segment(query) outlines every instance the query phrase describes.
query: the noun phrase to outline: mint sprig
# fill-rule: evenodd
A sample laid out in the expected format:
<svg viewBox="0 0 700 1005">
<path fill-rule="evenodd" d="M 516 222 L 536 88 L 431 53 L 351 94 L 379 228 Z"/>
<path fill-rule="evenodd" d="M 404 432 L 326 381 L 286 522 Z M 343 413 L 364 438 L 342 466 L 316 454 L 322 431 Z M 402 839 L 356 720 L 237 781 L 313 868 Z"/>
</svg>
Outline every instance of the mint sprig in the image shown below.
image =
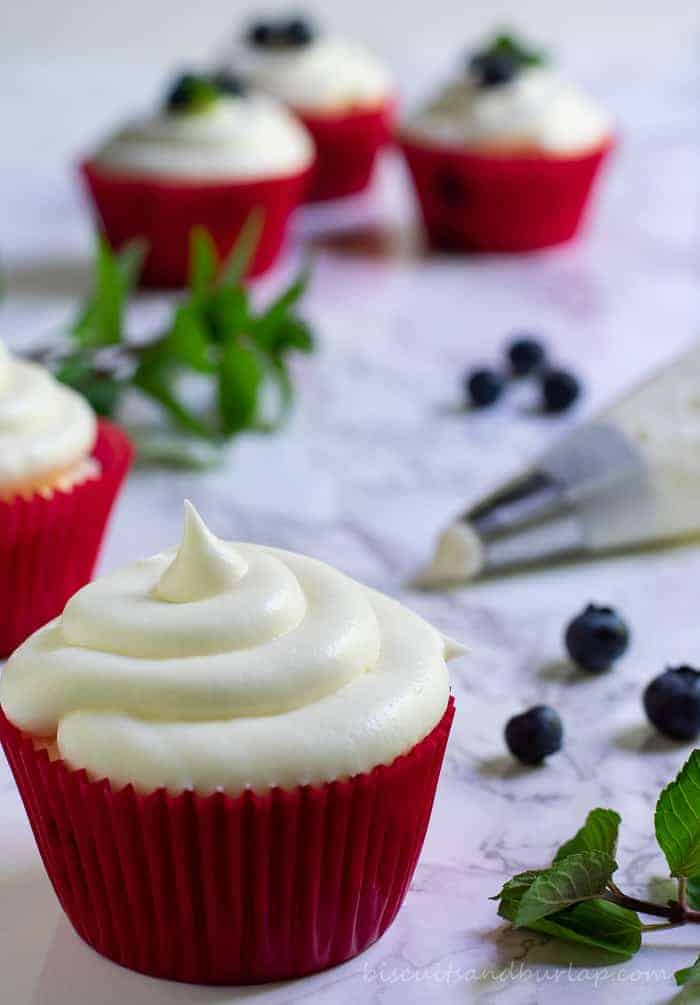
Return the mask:
<svg viewBox="0 0 700 1005">
<path fill-rule="evenodd" d="M 479 52 L 483 55 L 497 55 L 507 58 L 518 66 L 522 67 L 543 65 L 547 63 L 549 58 L 545 51 L 528 45 L 511 31 L 502 31 L 494 36 Z"/>
<path fill-rule="evenodd" d="M 508 881 L 493 899 L 499 901 L 498 914 L 518 927 L 525 927 L 566 942 L 585 944 L 622 958 L 630 958 L 639 950 L 643 933 L 700 922 L 700 750 L 695 750 L 676 778 L 660 793 L 655 812 L 656 837 L 678 886 L 676 898 L 662 904 L 633 897 L 622 892 L 613 880 L 620 815 L 611 809 L 597 808 L 590 812 L 583 826 L 559 848 L 550 867 L 518 874 Z M 700 956 L 695 964 L 676 973 L 677 984 L 700 983 Z M 662 919 L 659 923 L 642 924 L 639 914 Z"/>
<path fill-rule="evenodd" d="M 312 353 L 315 338 L 308 324 L 298 313 L 298 306 L 310 278 L 307 269 L 263 311 L 255 310 L 243 281 L 262 228 L 262 214 L 252 213 L 227 261 L 221 262 L 209 233 L 196 228 L 191 235 L 189 291 L 174 307 L 166 327 L 138 345 L 127 334 L 127 312 L 145 250 L 134 244 L 115 254 L 101 237 L 97 242 L 92 294 L 58 343 L 31 356 L 52 368 L 59 379 L 85 395 L 99 415 L 120 415 L 126 391 L 135 392 L 157 404 L 166 422 L 163 430 L 135 429 L 136 440 L 144 443 L 144 457 L 161 459 L 167 463 L 188 463 L 188 458 L 202 456 L 200 448 L 190 449 L 186 441 L 178 456 L 177 437 L 196 438 L 216 448 L 245 431 L 272 432 L 281 426 L 294 401 L 294 387 L 288 360 L 295 353 Z"/>
</svg>

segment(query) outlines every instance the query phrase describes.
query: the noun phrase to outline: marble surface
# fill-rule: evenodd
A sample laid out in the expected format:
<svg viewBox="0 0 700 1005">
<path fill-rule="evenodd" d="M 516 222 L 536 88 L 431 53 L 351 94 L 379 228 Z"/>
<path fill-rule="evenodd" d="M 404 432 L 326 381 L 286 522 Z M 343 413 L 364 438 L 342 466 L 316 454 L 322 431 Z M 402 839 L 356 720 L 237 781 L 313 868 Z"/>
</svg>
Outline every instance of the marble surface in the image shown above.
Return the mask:
<svg viewBox="0 0 700 1005">
<path fill-rule="evenodd" d="M 204 474 L 135 470 L 117 507 L 100 564 L 103 570 L 176 541 L 186 494 L 218 533 L 308 551 L 405 600 L 472 649 L 452 671 L 457 713 L 430 831 L 406 904 L 386 936 L 360 959 L 300 982 L 255 989 L 208 989 L 164 984 L 131 974 L 102 960 L 80 942 L 63 918 L 42 868 L 8 769 L 0 763 L 0 998 L 15 1005 L 283 1002 L 504 1002 L 613 1001 L 668 1002 L 674 994 L 672 972 L 698 955 L 698 933 L 687 929 L 647 937 L 642 954 L 625 965 L 600 966 L 600 960 L 501 925 L 490 897 L 513 872 L 544 864 L 595 805 L 612 805 L 623 813 L 620 884 L 637 893 L 643 878 L 664 872 L 651 835 L 655 795 L 686 758 L 688 750 L 659 740 L 645 725 L 639 700 L 643 685 L 669 662 L 700 662 L 696 588 L 700 555 L 697 546 L 555 569 L 482 583 L 448 594 L 421 595 L 404 586 L 445 521 L 582 417 L 698 335 L 698 81 L 689 61 L 668 59 L 647 76 L 624 74 L 609 53 L 598 70 L 580 53 L 588 79 L 620 121 L 620 148 L 602 185 L 596 211 L 582 240 L 569 248 L 522 258 L 446 258 L 425 256 L 416 238 L 406 178 L 398 161 L 388 158 L 371 196 L 343 209 L 308 212 L 296 222 L 289 258 L 256 288 L 263 299 L 293 270 L 309 240 L 317 253 L 314 281 L 304 308 L 319 332 L 320 352 L 297 366 L 299 406 L 289 427 L 277 438 L 246 438 L 233 448 L 223 468 Z M 0 310 L 0 335 L 17 347 L 47 335 L 68 315 L 89 274 L 89 227 L 67 165 L 110 117 L 156 84 L 156 69 L 55 66 L 17 68 L 1 76 L 6 135 L 15 139 L 3 153 L 2 260 L 8 271 L 8 295 Z M 458 410 L 462 368 L 496 358 L 508 334 L 523 327 L 544 333 L 556 357 L 582 373 L 588 391 L 576 415 L 554 420 L 533 415 L 525 390 L 488 415 L 468 415 Z M 562 660 L 561 632 L 569 616 L 590 600 L 617 605 L 634 631 L 630 651 L 612 673 L 590 679 L 574 674 Z M 566 729 L 565 749 L 540 770 L 521 769 L 505 754 L 502 725 L 516 711 L 543 700 L 560 709 Z M 163 310 L 162 299 L 149 297 L 135 307 L 132 324 L 143 327 Z"/>
</svg>

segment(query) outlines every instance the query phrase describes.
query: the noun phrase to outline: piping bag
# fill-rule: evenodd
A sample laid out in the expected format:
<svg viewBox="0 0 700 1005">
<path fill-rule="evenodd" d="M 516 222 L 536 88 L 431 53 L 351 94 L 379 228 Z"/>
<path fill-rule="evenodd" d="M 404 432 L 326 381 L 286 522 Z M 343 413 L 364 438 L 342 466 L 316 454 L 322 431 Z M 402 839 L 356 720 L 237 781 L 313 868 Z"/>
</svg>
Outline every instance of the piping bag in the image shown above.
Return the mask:
<svg viewBox="0 0 700 1005">
<path fill-rule="evenodd" d="M 534 465 L 462 514 L 440 537 L 431 564 L 415 579 L 415 586 L 430 588 L 459 584 L 482 575 L 555 561 L 589 558 L 596 554 L 670 542 L 700 534 L 700 342 L 545 452 Z"/>
</svg>

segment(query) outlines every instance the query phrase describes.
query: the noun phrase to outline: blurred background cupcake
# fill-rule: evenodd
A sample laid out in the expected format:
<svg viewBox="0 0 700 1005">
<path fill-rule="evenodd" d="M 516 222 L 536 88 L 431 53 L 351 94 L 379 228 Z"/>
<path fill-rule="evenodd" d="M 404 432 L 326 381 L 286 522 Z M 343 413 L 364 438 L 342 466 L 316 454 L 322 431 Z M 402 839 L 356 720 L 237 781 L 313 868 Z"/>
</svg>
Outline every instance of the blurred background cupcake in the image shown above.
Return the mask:
<svg viewBox="0 0 700 1005">
<path fill-rule="evenodd" d="M 423 843 L 453 714 L 446 661 L 462 649 L 398 602 L 365 587 L 323 563 L 290 552 L 216 539 L 189 506 L 181 546 L 106 576 L 74 595 L 62 615 L 21 646 L 6 666 L 0 684 L 0 734 L 48 873 L 63 907 L 78 933 L 97 950 L 122 965 L 160 977 L 203 983 L 243 983 L 276 980 L 319 970 L 357 955 L 384 933 L 402 904 Z"/>
<path fill-rule="evenodd" d="M 330 200 L 360 192 L 369 185 L 378 153 L 389 137 L 394 101 L 394 87 L 389 74 L 378 58 L 362 45 L 325 35 L 313 20 L 300 14 L 289 17 L 262 18 L 251 21 L 240 44 L 234 48 L 234 63 L 245 66 L 256 86 L 289 105 L 313 136 L 317 154 L 312 183 L 307 195 L 309 201 Z"/>
<path fill-rule="evenodd" d="M 133 238 L 144 238 L 149 246 L 141 281 L 150 286 L 183 286 L 187 276 L 190 234 L 197 225 L 211 233 L 221 259 L 228 255 L 253 208 L 263 210 L 262 228 L 249 271 L 253 276 L 271 267 L 280 252 L 290 215 L 302 198 L 314 157 L 312 141 L 304 127 L 273 97 L 252 92 L 241 78 L 227 71 L 212 75 L 184 73 L 174 81 L 160 110 L 129 122 L 106 140 L 81 166 L 99 225 L 114 248 L 119 248 Z"/>
<path fill-rule="evenodd" d="M 0 657 L 7 657 L 29 634 L 59 613 L 68 598 L 90 579 L 110 511 L 131 459 L 131 449 L 127 436 L 116 427 L 96 417 L 84 397 L 62 385 L 39 365 L 12 358 L 0 341 Z"/>
<path fill-rule="evenodd" d="M 401 143 L 411 174 L 430 242 L 436 246 L 460 250 L 518 252 L 548 246 L 568 240 L 576 233 L 598 171 L 613 142 L 610 119 L 594 101 L 551 69 L 548 56 L 508 34 L 500 34 L 470 56 L 457 76 L 401 125 Z"/>
</svg>

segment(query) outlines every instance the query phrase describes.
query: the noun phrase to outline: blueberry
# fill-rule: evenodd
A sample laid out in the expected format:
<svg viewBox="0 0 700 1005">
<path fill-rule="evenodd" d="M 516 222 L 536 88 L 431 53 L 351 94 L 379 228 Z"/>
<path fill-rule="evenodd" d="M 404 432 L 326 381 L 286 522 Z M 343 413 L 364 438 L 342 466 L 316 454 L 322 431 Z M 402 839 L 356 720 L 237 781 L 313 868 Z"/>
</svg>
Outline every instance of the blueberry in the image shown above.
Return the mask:
<svg viewBox="0 0 700 1005">
<path fill-rule="evenodd" d="M 274 27 L 270 22 L 264 21 L 256 21 L 251 25 L 246 34 L 246 39 L 250 45 L 260 47 L 264 47 L 272 43 L 275 33 Z"/>
<path fill-rule="evenodd" d="M 572 661 L 583 670 L 594 673 L 606 670 L 626 651 L 629 640 L 629 631 L 626 624 L 616 611 L 609 607 L 590 604 L 568 624 L 565 634 L 565 646 Z"/>
<path fill-rule="evenodd" d="M 491 406 L 501 397 L 505 384 L 503 376 L 496 370 L 488 368 L 482 368 L 471 371 L 466 377 L 465 386 L 469 403 L 474 407 L 479 408 Z"/>
<path fill-rule="evenodd" d="M 571 373 L 563 369 L 554 368 L 546 371 L 541 378 L 542 404 L 544 411 L 551 413 L 557 413 L 562 412 L 570 408 L 580 395 L 581 387 L 579 380 Z"/>
<path fill-rule="evenodd" d="M 514 375 L 519 377 L 530 375 L 542 367 L 545 362 L 546 354 L 543 343 L 535 337 L 524 335 L 512 340 L 507 349 L 507 354 L 511 369 Z"/>
<path fill-rule="evenodd" d="M 486 88 L 502 86 L 515 78 L 521 70 L 517 61 L 507 54 L 497 52 L 487 51 L 475 54 L 470 60 L 469 67 L 471 75 L 479 87 Z"/>
<path fill-rule="evenodd" d="M 645 711 L 649 720 L 663 735 L 676 740 L 694 740 L 700 733 L 700 672 L 689 666 L 683 665 L 675 668 L 670 668 L 652 680 L 645 690 L 643 700 Z"/>
<path fill-rule="evenodd" d="M 314 39 L 316 33 L 313 26 L 307 18 L 297 16 L 289 20 L 283 28 L 283 37 L 287 44 L 294 46 L 304 46 L 310 44 Z"/>
<path fill-rule="evenodd" d="M 511 753 L 521 762 L 527 764 L 538 764 L 547 756 L 561 749 L 563 734 L 562 722 L 556 711 L 549 706 L 538 705 L 521 714 L 515 716 L 508 721 L 505 728 L 505 741 Z"/>
<path fill-rule="evenodd" d="M 246 93 L 247 89 L 246 83 L 242 77 L 225 70 L 221 70 L 212 77 L 212 81 L 221 92 L 233 96 L 242 96 Z"/>
</svg>

